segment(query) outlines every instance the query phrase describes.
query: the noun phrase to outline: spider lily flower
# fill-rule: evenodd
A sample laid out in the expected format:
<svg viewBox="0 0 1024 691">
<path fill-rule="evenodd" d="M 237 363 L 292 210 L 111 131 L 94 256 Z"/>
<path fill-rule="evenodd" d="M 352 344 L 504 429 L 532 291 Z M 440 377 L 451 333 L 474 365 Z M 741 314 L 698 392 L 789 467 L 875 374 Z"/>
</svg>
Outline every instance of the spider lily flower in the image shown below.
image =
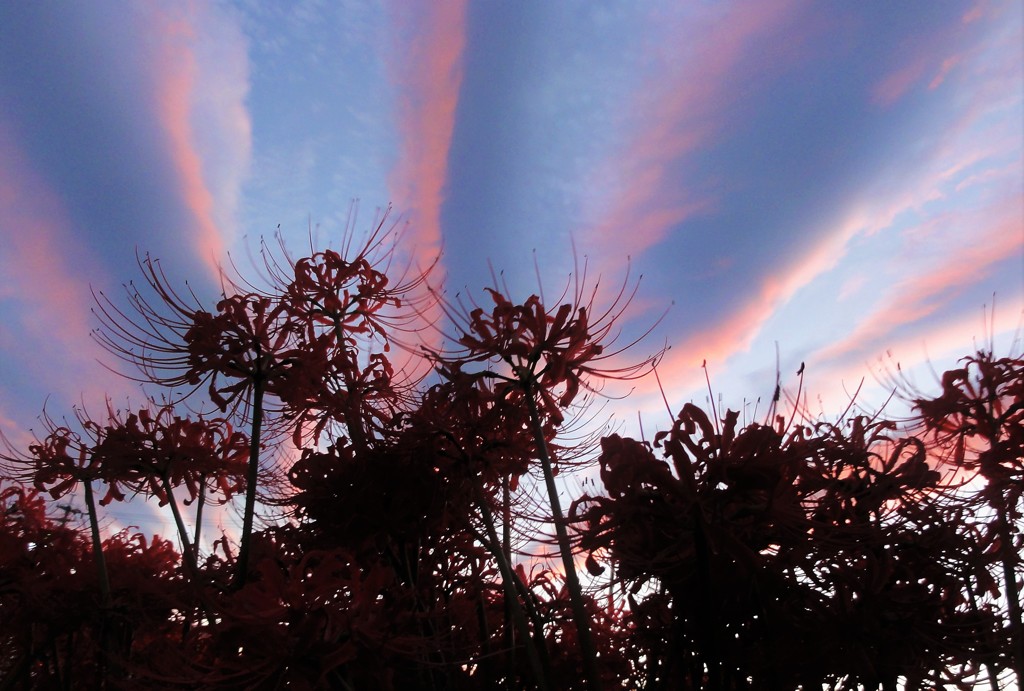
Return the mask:
<svg viewBox="0 0 1024 691">
<path fill-rule="evenodd" d="M 185 488 L 189 503 L 198 496 L 204 485 L 211 482 L 226 501 L 240 489 L 250 440 L 242 433 L 234 430 L 226 419 L 193 419 L 176 415 L 169 406 L 155 410 L 147 408 L 125 415 L 108 408 L 107 420 L 101 422 L 91 419 L 85 411 L 76 410 L 79 432 L 66 425 L 58 425 L 48 417 L 43 418 L 48 433 L 29 447 L 26 455 L 6 457 L 8 464 L 17 463 L 23 469 L 19 475 L 29 478 L 37 490 L 46 492 L 55 500 L 74 491 L 80 482 L 97 480 L 107 485 L 107 493 L 100 501 L 100 506 L 126 499 L 125 491 L 156 497 L 162 505 L 168 501 L 167 488 Z"/>
<path fill-rule="evenodd" d="M 609 344 L 615 340 L 617 324 L 630 300 L 622 289 L 610 308 L 594 317 L 596 290 L 586 298 L 579 294 L 556 309 L 546 309 L 540 297 L 533 295 L 521 304 L 515 304 L 499 291 L 487 288 L 493 307 L 488 311 L 479 306 L 467 311 L 448 310 L 461 332 L 457 341 L 463 350 L 453 352 L 451 360 L 466 362 L 485 362 L 502 363 L 508 367 L 508 373 L 494 375 L 519 384 L 531 393 L 539 396 L 541 409 L 559 424 L 564 419 L 560 410 L 568 407 L 576 400 L 581 388 L 594 389 L 591 379 L 635 379 L 646 376 L 658 356 L 623 366 L 613 366 L 609 362 L 637 343 L 640 339 L 619 348 L 609 349 Z"/>
</svg>

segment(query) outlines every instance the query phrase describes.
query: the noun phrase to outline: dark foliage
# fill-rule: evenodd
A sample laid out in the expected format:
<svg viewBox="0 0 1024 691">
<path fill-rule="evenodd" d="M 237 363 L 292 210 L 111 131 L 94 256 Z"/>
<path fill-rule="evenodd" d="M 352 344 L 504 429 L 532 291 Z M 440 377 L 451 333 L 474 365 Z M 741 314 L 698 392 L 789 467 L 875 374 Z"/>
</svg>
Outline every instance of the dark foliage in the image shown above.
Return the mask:
<svg viewBox="0 0 1024 691">
<path fill-rule="evenodd" d="M 937 397 L 905 389 L 917 416 L 900 424 L 859 415 L 833 423 L 782 419 L 742 426 L 731 410 L 720 419 L 689 403 L 653 444 L 609 434 L 594 449 L 567 444 L 565 432 L 602 378 L 641 376 L 653 361 L 620 367 L 611 340 L 628 295 L 603 312 L 579 289 L 553 308 L 534 295 L 521 304 L 492 289 L 489 309 L 446 303 L 427 288 L 426 275 L 391 283 L 386 234 L 378 229 L 358 251 L 266 260 L 263 288 L 236 279 L 212 309 L 174 292 L 156 262 L 142 261 L 149 294 L 130 289 L 125 309 L 100 295 L 100 341 L 175 401 L 58 424 L 45 417 L 45 433 L 26 450 L 8 449 L 0 489 L 0 689 L 140 688 L 305 689 L 655 689 L 938 688 L 1024 678 L 1024 626 L 1021 611 L 1024 444 L 1024 360 L 978 352 L 944 375 Z M 180 545 L 126 531 L 103 537 L 100 510 L 141 494 L 169 510 Z M 209 551 L 186 524 L 210 503 L 238 499 L 244 520 L 237 541 L 222 534 Z M 602 488 L 562 508 L 554 475 L 589 466 L 599 470 Z M 450 348 L 413 348 L 410 328 L 441 313 L 456 331 Z M 413 374 L 417 357 L 435 372 L 428 384 Z M 217 417 L 193 414 L 201 398 L 216 408 Z M 394 343 L 405 359 L 397 369 L 390 358 Z M 553 557 L 550 563 L 531 557 L 540 547 Z M 278 514 L 258 529 L 257 516 Z"/>
</svg>

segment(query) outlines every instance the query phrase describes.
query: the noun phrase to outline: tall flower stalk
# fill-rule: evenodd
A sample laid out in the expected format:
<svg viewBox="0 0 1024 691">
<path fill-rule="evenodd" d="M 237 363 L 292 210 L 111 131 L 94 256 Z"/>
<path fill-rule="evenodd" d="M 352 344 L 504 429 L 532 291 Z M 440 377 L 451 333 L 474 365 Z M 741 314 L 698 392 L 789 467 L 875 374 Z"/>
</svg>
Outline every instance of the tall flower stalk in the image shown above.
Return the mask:
<svg viewBox="0 0 1024 691">
<path fill-rule="evenodd" d="M 597 290 L 515 302 L 496 288 L 486 306 L 440 303 L 456 333 L 449 348 L 410 351 L 407 330 L 432 307 L 416 301 L 422 279 L 390 281 L 385 249 L 371 242 L 352 251 L 325 250 L 297 260 L 265 248 L 259 282 L 225 281 L 224 295 L 208 308 L 188 291 L 175 294 L 156 262 L 142 260 L 147 282 L 121 309 L 100 296 L 101 341 L 138 369 L 133 376 L 162 389 L 139 408 L 57 422 L 43 413 L 44 430 L 26 452 L 0 452 L 0 688 L 124 685 L 200 688 L 625 688 L 713 690 L 861 685 L 868 690 L 976 684 L 987 676 L 992 689 L 1021 671 L 1021 516 L 1024 445 L 1024 364 L 980 352 L 943 376 L 939 396 L 915 395 L 918 428 L 858 414 L 830 424 L 803 414 L 740 427 L 738 412 L 686 404 L 652 443 L 607 435 L 598 450 L 585 434 L 589 404 L 605 379 L 641 376 L 653 361 L 616 369 L 611 348 L 628 295 L 623 290 L 608 311 L 595 310 Z M 124 531 L 103 537 L 102 509 L 135 496 L 168 506 L 182 546 Z M 239 552 L 226 536 L 199 550 L 202 506 L 238 498 L 244 518 Z M 603 484 L 565 508 L 566 475 L 586 462 Z M 436 373 L 428 386 L 390 359 L 391 344 Z M 258 526 L 262 503 L 288 510 L 290 521 Z M 271 452 L 292 442 L 298 457 L 284 467 L 271 468 Z M 62 503 L 63 518 L 48 518 L 42 494 Z M 83 502 L 88 521 L 79 527 L 67 518 Z M 561 565 L 536 563 L 538 544 Z M 575 570 L 582 559 L 593 580 Z"/>
<path fill-rule="evenodd" d="M 962 366 L 945 372 L 941 378 L 942 394 L 936 397 L 925 396 L 902 381 L 904 396 L 912 401 L 918 413 L 917 421 L 924 433 L 930 435 L 938 449 L 944 449 L 945 461 L 960 472 L 978 476 L 983 484 L 976 498 L 988 508 L 991 519 L 982 528 L 985 541 L 990 545 L 987 552 L 995 556 L 994 571 L 998 572 L 1005 604 L 1005 631 L 1009 642 L 1009 660 L 1019 685 L 1024 683 L 1024 608 L 1020 583 L 1024 578 L 1024 563 L 1020 551 L 1024 534 L 1021 519 L 1024 512 L 1024 365 L 1020 358 L 997 358 L 991 350 L 981 350 L 961 360 Z"/>
<path fill-rule="evenodd" d="M 487 289 L 493 305 L 489 311 L 480 306 L 469 310 L 449 304 L 448 315 L 461 330 L 457 341 L 462 350 L 436 355 L 443 372 L 452 370 L 450 364 L 456 362 L 458 371 L 482 365 L 487 368 L 478 375 L 496 380 L 501 399 L 507 406 L 523 406 L 532 438 L 531 455 L 539 462 L 547 495 L 547 499 L 577 634 L 586 685 L 596 691 L 603 687 L 584 591 L 575 566 L 574 550 L 555 477 L 557 459 L 553 456 L 550 442 L 565 422 L 565 411 L 573 405 L 583 388 L 592 390 L 606 378 L 630 379 L 645 375 L 656 359 L 620 367 L 608 366 L 608 361 L 630 346 L 609 351 L 617 323 L 632 296 L 622 289 L 609 308 L 593 317 L 598 290 L 584 291 L 578 283 L 571 300 L 550 311 L 538 296 L 531 296 L 523 304 L 515 304 L 497 289 Z"/>
<path fill-rule="evenodd" d="M 305 435 L 316 439 L 327 430 L 341 430 L 358 450 L 365 450 L 377 422 L 389 419 L 409 383 L 397 379 L 385 352 L 417 313 L 417 301 L 431 298 L 424 290 L 425 272 L 393 282 L 386 272 L 392 266 L 393 234 L 384 216 L 362 245 L 353 246 L 348 236 L 344 253 L 328 249 L 294 261 L 281 244 L 276 252 L 264 244 L 258 280 L 223 274 L 224 296 L 210 309 L 191 290 L 176 291 L 156 260 L 145 257 L 140 261 L 145 281 L 143 291 L 130 284 L 125 308 L 101 293 L 96 296 L 101 327 L 95 336 L 103 346 L 138 371 L 129 377 L 178 392 L 178 401 L 201 393 L 223 414 L 241 418 L 248 426 L 249 448 L 238 555 L 235 564 L 235 586 L 242 587 L 249 576 L 253 534 L 266 451 L 285 428 L 291 428 L 293 444 L 299 448 Z M 369 352 L 374 342 L 381 352 Z"/>
</svg>

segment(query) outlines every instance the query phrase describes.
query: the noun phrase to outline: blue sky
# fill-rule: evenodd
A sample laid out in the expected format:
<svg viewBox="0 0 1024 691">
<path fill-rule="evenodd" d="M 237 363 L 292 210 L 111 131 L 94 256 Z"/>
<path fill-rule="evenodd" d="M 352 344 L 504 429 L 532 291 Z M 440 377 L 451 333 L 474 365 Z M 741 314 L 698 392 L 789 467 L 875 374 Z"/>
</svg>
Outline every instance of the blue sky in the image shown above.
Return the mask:
<svg viewBox="0 0 1024 691">
<path fill-rule="evenodd" d="M 672 407 L 705 399 L 704 360 L 717 393 L 731 406 L 772 395 L 778 346 L 784 384 L 793 389 L 798 364 L 806 361 L 811 407 L 837 413 L 862 377 L 868 380 L 865 404 L 885 398 L 874 378 L 886 362 L 946 369 L 993 333 L 1007 350 L 1024 310 L 1024 35 L 1021 3 L 1010 0 L 949 1 L 543 2 L 101 2 L 1 4 L 0 14 L 0 424 L 17 441 L 46 404 L 51 413 L 134 391 L 97 363 L 107 357 L 92 341 L 91 288 L 113 292 L 137 275 L 136 251 L 158 255 L 173 278 L 212 290 L 217 263 L 279 227 L 294 249 L 306 245 L 310 226 L 322 243 L 338 242 L 356 198 L 361 228 L 389 203 L 405 229 L 402 252 L 424 261 L 440 248 L 448 293 L 475 291 L 490 283 L 489 260 L 520 300 L 538 289 L 535 262 L 547 293 L 557 293 L 581 258 L 610 285 L 643 274 L 624 332 L 639 333 L 669 310 L 637 355 L 671 344 L 659 371 Z M 668 417 L 652 380 L 608 409 L 632 420 L 638 409 L 662 426 Z"/>
</svg>

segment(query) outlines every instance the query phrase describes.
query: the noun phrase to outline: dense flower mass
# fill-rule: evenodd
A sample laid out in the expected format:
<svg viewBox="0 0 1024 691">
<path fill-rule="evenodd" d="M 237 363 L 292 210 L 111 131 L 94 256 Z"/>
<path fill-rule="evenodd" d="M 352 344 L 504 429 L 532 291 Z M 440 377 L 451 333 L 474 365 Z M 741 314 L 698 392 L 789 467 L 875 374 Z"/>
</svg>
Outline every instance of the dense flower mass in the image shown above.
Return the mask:
<svg viewBox="0 0 1024 691">
<path fill-rule="evenodd" d="M 154 261 L 141 261 L 149 293 L 130 288 L 126 307 L 99 295 L 100 340 L 163 395 L 139 407 L 94 417 L 84 410 L 60 425 L 44 414 L 45 432 L 24 450 L 7 447 L 0 472 L 0 688 L 421 689 L 882 689 L 997 687 L 1024 679 L 1024 631 L 1020 585 L 1024 575 L 1024 359 L 979 351 L 943 376 L 936 397 L 902 386 L 915 417 L 898 422 L 860 415 L 829 422 L 798 411 L 741 426 L 738 413 L 683 405 L 669 429 L 647 442 L 610 433 L 591 447 L 570 426 L 606 378 L 643 376 L 658 358 L 625 363 L 611 341 L 628 297 L 623 291 L 608 310 L 597 309 L 597 292 L 577 290 L 553 307 L 534 295 L 521 302 L 489 288 L 490 307 L 452 305 L 427 288 L 425 276 L 391 282 L 384 230 L 351 253 L 326 250 L 301 259 L 265 257 L 262 286 L 236 278 L 213 307 L 175 291 Z M 131 530 L 109 533 L 103 511 L 130 500 L 152 499 L 172 516 L 178 544 Z M 202 536 L 203 510 L 210 502 L 240 506 L 242 533 Z M 447 317 L 448 346 L 411 343 L 414 325 L 429 314 Z M 599 480 L 561 504 L 572 484 L 554 480 L 582 468 Z M 391 363 L 395 343 L 405 359 L 429 364 L 431 378 L 410 374 L 427 368 Z"/>
</svg>

